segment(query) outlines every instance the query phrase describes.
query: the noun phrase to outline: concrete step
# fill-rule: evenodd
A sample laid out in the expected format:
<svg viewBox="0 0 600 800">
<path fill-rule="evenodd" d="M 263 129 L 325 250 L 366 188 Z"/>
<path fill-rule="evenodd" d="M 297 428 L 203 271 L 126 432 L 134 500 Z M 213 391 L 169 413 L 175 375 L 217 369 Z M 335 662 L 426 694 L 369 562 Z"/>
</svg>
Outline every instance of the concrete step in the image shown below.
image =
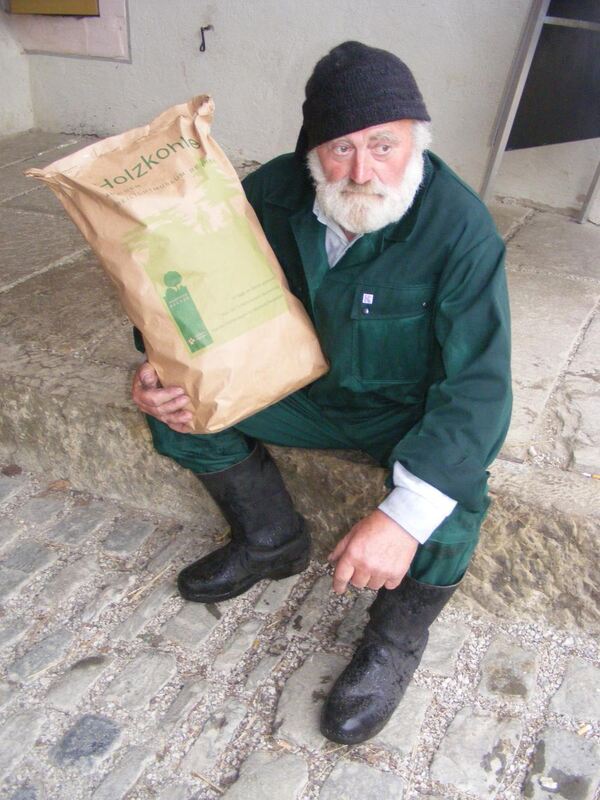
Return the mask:
<svg viewBox="0 0 600 800">
<path fill-rule="evenodd" d="M 1 311 L 0 458 L 55 479 L 69 479 L 71 486 L 162 514 L 223 524 L 210 500 L 193 476 L 153 452 L 145 422 L 129 400 L 131 374 L 140 359 L 132 344 L 130 324 L 122 312 L 111 285 L 88 247 L 47 190 L 20 177 L 22 171 L 35 163 L 47 164 L 83 143 L 38 132 L 0 144 L 0 175 L 5 197 L 0 205 Z M 531 560 L 516 591 L 507 584 L 485 592 L 485 605 L 498 609 L 517 601 L 536 609 L 535 591 L 557 600 L 567 591 L 570 620 L 586 606 L 585 619 L 591 619 L 591 589 L 580 586 L 583 602 L 568 588 L 569 578 L 591 554 L 593 520 L 599 515 L 598 483 L 580 473 L 600 472 L 600 434 L 597 423 L 598 365 L 591 362 L 597 349 L 600 279 L 597 262 L 600 228 L 581 226 L 560 215 L 537 211 L 512 203 L 502 203 L 492 209 L 508 245 L 508 269 L 513 313 L 515 408 L 512 427 L 500 458 L 492 468 L 492 486 L 498 500 L 485 529 L 495 542 L 481 557 L 481 587 L 473 576 L 472 593 L 491 586 L 491 575 L 507 581 L 505 565 L 515 558 L 515 540 Z M 321 556 L 358 519 L 373 507 L 383 492 L 383 471 L 365 462 L 359 454 L 273 449 L 301 511 L 310 519 Z M 568 574 L 557 574 L 554 589 L 534 588 L 535 558 L 550 572 L 557 571 L 544 546 L 547 524 L 559 531 L 570 530 L 570 519 L 578 519 L 578 551 Z M 526 521 L 521 528 L 515 523 L 516 508 Z M 539 491 L 550 482 L 552 491 Z"/>
</svg>

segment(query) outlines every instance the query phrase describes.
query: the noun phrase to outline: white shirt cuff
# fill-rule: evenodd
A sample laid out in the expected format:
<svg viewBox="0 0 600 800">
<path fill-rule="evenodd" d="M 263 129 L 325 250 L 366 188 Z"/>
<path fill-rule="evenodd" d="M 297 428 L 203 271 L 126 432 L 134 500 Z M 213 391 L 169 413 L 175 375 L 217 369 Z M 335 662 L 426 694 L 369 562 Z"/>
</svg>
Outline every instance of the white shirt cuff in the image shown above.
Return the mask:
<svg viewBox="0 0 600 800">
<path fill-rule="evenodd" d="M 397 523 L 422 544 L 430 537 L 433 532 L 454 509 L 457 502 L 423 480 L 414 475 L 398 462 L 394 462 L 393 479 L 395 487 L 378 507 L 382 511 Z"/>
</svg>

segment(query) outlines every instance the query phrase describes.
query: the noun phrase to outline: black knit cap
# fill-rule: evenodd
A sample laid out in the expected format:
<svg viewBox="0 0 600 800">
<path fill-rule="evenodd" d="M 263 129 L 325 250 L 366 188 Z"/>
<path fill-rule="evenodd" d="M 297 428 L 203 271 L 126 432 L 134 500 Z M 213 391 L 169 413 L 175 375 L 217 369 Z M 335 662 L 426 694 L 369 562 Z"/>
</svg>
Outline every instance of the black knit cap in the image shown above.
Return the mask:
<svg viewBox="0 0 600 800">
<path fill-rule="evenodd" d="M 303 123 L 296 147 L 296 155 L 303 160 L 307 152 L 322 143 L 365 128 L 401 119 L 430 120 L 422 97 L 411 71 L 400 59 L 388 51 L 368 46 L 356 41 L 347 41 L 334 48 L 317 63 L 306 85 L 306 99 L 303 105 Z"/>
</svg>

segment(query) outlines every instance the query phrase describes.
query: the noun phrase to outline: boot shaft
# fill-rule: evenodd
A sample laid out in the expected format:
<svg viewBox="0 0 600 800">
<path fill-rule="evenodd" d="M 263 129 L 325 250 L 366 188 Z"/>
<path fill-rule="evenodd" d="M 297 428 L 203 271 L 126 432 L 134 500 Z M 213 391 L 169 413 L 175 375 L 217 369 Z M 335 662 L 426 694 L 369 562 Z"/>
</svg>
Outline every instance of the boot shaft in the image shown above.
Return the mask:
<svg viewBox="0 0 600 800">
<path fill-rule="evenodd" d="M 457 589 L 459 584 L 448 586 L 437 586 L 418 582 L 407 576 L 395 590 L 380 589 L 375 600 L 369 609 L 369 621 L 367 628 L 379 638 L 399 649 L 406 650 L 416 649 L 421 642 L 426 642 L 428 629 Z"/>
<path fill-rule="evenodd" d="M 295 512 L 291 498 L 275 463 L 262 443 L 257 443 L 251 454 L 236 465 L 222 471 L 197 475 L 223 514 L 230 527 L 233 541 L 258 548 L 274 548 L 296 538 L 302 529 L 302 518 Z"/>
</svg>

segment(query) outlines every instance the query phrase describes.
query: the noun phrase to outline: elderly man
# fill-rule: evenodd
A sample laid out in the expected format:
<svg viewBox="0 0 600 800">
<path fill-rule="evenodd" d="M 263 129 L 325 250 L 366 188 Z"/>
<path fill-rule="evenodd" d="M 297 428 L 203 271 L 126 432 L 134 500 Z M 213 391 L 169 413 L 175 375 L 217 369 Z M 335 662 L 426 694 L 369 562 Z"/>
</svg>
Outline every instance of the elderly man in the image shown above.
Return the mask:
<svg viewBox="0 0 600 800">
<path fill-rule="evenodd" d="M 263 442 L 309 448 L 358 448 L 390 468 L 388 497 L 343 537 L 329 557 L 335 565 L 333 588 L 340 594 L 349 586 L 378 590 L 362 642 L 325 702 L 320 728 L 326 737 L 346 745 L 364 741 L 382 729 L 399 702 L 422 656 L 430 626 L 460 582 L 473 552 L 488 504 L 486 468 L 501 447 L 510 416 L 509 315 L 503 262 L 504 247 L 482 202 L 437 156 L 429 152 L 429 116 L 413 76 L 405 64 L 389 52 L 346 41 L 320 60 L 307 84 L 302 127 L 295 153 L 278 157 L 246 178 L 243 185 L 294 292 L 310 314 L 331 367 L 329 373 L 304 389 L 226 431 L 211 435 L 186 434 L 190 416 L 182 389 L 160 387 L 150 365 L 142 365 L 134 377 L 133 399 L 147 416 L 157 450 L 196 473 L 231 524 L 231 542 L 181 571 L 178 585 L 184 599 L 211 603 L 239 595 L 263 578 L 279 579 L 304 570 L 309 558 L 309 538 Z"/>
</svg>

